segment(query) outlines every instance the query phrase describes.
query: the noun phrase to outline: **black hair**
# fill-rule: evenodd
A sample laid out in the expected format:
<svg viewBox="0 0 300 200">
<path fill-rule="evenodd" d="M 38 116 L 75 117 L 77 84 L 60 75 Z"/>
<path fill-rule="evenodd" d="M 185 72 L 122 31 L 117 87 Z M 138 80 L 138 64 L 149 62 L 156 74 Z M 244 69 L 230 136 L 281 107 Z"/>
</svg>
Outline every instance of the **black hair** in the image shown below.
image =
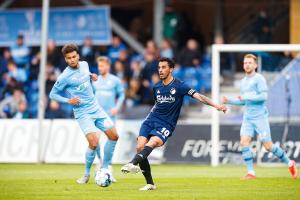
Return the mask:
<svg viewBox="0 0 300 200">
<path fill-rule="evenodd" d="M 172 59 L 164 57 L 161 58 L 160 57 L 158 61 L 161 62 L 167 62 L 169 67 L 172 68 L 176 67 L 175 66 L 175 63 Z"/>
<path fill-rule="evenodd" d="M 75 52 L 79 53 L 79 49 L 77 45 L 75 44 L 67 44 L 63 46 L 62 51 L 62 53 L 65 57 L 65 55 L 74 51 L 77 51 Z"/>
</svg>

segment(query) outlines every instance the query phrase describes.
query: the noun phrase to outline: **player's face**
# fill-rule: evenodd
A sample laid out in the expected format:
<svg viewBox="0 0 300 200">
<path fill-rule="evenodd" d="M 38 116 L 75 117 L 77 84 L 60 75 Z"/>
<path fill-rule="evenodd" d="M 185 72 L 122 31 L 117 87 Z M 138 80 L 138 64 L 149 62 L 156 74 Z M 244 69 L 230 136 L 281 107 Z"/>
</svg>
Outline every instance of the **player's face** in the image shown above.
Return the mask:
<svg viewBox="0 0 300 200">
<path fill-rule="evenodd" d="M 77 68 L 78 66 L 79 58 L 79 54 L 75 51 L 68 53 L 65 55 L 65 60 L 68 65 L 73 68 Z"/>
<path fill-rule="evenodd" d="M 169 77 L 171 74 L 173 70 L 174 69 L 169 67 L 167 62 L 163 61 L 164 62 L 159 62 L 158 67 L 159 78 L 162 80 L 163 80 Z"/>
<path fill-rule="evenodd" d="M 108 62 L 104 61 L 99 61 L 98 64 L 98 69 L 100 74 L 103 75 L 107 74 L 109 71 L 110 67 Z"/>
<path fill-rule="evenodd" d="M 254 59 L 252 58 L 244 58 L 243 66 L 244 70 L 246 73 L 246 74 L 250 74 L 254 72 L 257 67 L 257 65 Z"/>
</svg>

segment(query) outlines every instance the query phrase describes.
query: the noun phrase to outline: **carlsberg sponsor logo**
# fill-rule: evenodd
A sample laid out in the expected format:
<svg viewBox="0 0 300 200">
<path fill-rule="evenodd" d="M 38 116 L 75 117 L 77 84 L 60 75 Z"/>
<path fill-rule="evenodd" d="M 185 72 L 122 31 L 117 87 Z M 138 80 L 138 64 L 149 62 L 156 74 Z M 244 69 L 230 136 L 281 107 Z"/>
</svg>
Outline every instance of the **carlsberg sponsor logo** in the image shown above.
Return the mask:
<svg viewBox="0 0 300 200">
<path fill-rule="evenodd" d="M 174 97 L 171 95 L 167 96 L 157 95 L 157 101 L 160 103 L 165 103 L 163 102 L 171 103 L 175 101 L 175 97 Z"/>
</svg>

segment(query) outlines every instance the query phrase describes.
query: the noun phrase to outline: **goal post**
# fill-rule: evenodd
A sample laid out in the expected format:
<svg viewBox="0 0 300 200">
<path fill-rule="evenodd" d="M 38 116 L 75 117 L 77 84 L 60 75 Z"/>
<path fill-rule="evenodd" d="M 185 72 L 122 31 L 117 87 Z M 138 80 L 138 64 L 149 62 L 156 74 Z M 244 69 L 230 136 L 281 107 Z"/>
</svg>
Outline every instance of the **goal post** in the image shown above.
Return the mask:
<svg viewBox="0 0 300 200">
<path fill-rule="evenodd" d="M 291 51 L 295 51 L 300 52 L 300 44 L 213 44 L 212 47 L 212 99 L 215 103 L 220 101 L 220 57 L 222 52 L 252 52 L 257 51 L 274 52 Z M 211 152 L 211 166 L 219 166 L 219 148 L 220 150 L 219 143 L 220 134 L 219 125 L 220 127 L 219 111 L 213 109 L 211 119 L 211 145 L 212 143 Z"/>
</svg>

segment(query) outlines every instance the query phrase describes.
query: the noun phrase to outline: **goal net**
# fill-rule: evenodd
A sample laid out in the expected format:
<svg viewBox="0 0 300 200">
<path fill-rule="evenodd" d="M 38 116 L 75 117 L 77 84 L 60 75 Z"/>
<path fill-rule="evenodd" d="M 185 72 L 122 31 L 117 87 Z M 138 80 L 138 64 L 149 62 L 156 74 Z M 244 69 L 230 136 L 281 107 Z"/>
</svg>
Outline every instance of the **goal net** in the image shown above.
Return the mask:
<svg viewBox="0 0 300 200">
<path fill-rule="evenodd" d="M 271 133 L 274 143 L 282 146 L 290 157 L 300 161 L 300 105 L 299 101 L 300 97 L 300 59 L 298 54 L 300 51 L 300 45 L 288 44 L 262 44 L 258 45 L 236 44 L 217 45 L 212 45 L 212 100 L 220 103 L 222 95 L 233 97 L 239 95 L 240 80 L 244 77 L 243 68 L 243 56 L 247 53 L 254 53 L 258 58 L 258 72 L 262 73 L 265 77 L 269 88 L 267 105 L 269 112 L 269 117 L 271 128 Z M 212 146 L 211 153 L 211 166 L 217 166 L 221 163 L 227 163 L 229 159 L 234 162 L 241 162 L 239 148 L 238 150 L 239 130 L 241 125 L 243 109 L 230 105 L 228 114 L 224 115 L 215 110 L 212 111 L 211 124 L 211 142 Z M 252 143 L 254 157 L 258 164 L 267 163 L 279 163 L 271 154 L 265 151 L 260 142 L 256 142 L 256 137 Z M 227 131 L 233 130 L 236 142 L 230 143 L 231 146 L 224 147 L 222 144 L 223 136 L 231 137 Z"/>
</svg>

